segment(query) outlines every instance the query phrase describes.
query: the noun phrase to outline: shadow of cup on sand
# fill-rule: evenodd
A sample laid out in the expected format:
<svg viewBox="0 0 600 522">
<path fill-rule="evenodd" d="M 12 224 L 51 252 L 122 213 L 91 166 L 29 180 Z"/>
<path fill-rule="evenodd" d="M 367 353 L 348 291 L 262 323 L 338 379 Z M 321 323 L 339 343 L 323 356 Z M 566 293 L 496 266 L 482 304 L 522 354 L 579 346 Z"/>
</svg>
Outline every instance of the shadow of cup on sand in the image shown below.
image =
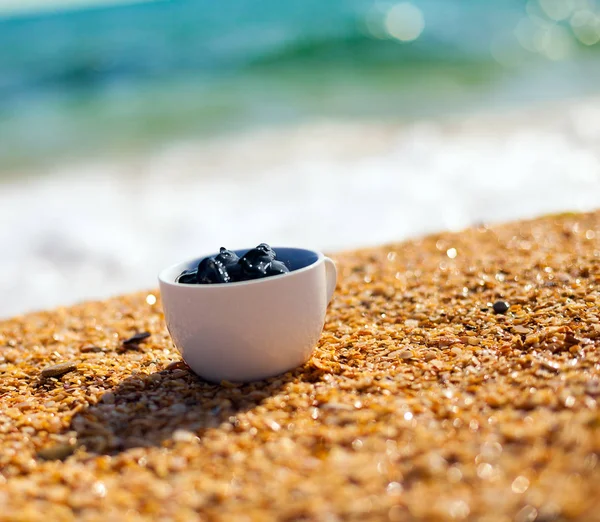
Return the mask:
<svg viewBox="0 0 600 522">
<path fill-rule="evenodd" d="M 182 362 L 171 370 L 164 370 L 148 375 L 136 375 L 123 380 L 116 389 L 103 395 L 97 404 L 92 405 L 81 411 L 72 419 L 70 429 L 76 433 L 78 446 L 82 446 L 91 453 L 106 454 L 115 454 L 132 448 L 168 445 L 168 440 L 185 440 L 190 437 L 202 437 L 204 430 L 217 428 L 224 422 L 235 424 L 235 414 L 253 409 L 282 390 L 286 383 L 302 374 L 307 381 L 319 378 L 322 372 L 315 368 L 307 368 L 310 363 L 279 377 L 247 384 L 231 384 L 219 385 L 206 382 L 196 375 Z"/>
</svg>

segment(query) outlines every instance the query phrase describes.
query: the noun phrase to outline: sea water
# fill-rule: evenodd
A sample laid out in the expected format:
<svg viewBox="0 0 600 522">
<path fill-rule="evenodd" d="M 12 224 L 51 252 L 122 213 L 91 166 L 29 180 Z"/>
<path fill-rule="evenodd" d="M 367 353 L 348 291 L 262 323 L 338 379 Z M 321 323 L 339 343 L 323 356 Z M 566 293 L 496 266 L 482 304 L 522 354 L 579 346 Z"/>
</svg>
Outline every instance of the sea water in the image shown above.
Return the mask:
<svg viewBox="0 0 600 522">
<path fill-rule="evenodd" d="M 0 167 L 4 173 L 35 163 L 45 166 L 49 161 L 142 151 L 164 141 L 319 118 L 402 119 L 526 103 L 596 92 L 600 83 L 600 44 L 584 45 L 600 38 L 600 7 L 592 0 L 571 0 L 566 11 L 548 10 L 549 0 L 486 2 L 475 0 L 344 0 L 230 1 L 225 4 L 211 0 L 170 0 L 74 10 L 59 10 L 0 17 Z M 389 34 L 393 6 L 410 5 L 422 18 L 412 41 L 401 41 Z M 581 15 L 578 27 L 572 24 L 574 15 Z"/>
<path fill-rule="evenodd" d="M 413 42 L 399 42 L 380 33 L 393 2 L 293 0 L 218 4 L 200 0 L 146 4 L 8 17 L 0 20 L 0 246 L 1 316 L 156 286 L 156 273 L 165 266 L 224 247 L 244 248 L 261 242 L 335 250 L 393 241 L 437 230 L 459 228 L 481 221 L 502 221 L 554 211 L 591 209 L 600 206 L 600 113 L 594 95 L 600 82 L 597 45 L 582 45 L 568 19 L 553 22 L 526 2 L 414 1 L 424 20 L 423 32 Z M 540 47 L 535 53 L 513 34 L 529 20 Z"/>
</svg>

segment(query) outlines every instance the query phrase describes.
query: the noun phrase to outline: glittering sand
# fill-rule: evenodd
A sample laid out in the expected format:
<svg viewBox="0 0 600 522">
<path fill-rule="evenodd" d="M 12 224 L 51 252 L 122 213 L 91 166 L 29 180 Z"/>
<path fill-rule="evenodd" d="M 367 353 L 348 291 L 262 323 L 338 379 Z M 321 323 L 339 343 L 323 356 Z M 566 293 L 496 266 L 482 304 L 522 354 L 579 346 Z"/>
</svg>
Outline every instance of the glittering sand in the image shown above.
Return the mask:
<svg viewBox="0 0 600 522">
<path fill-rule="evenodd" d="M 0 520 L 393 520 L 460 520 L 501 521 L 600 520 L 600 410 L 600 211 L 437 235 L 425 239 L 338 255 L 340 281 L 316 354 L 305 366 L 280 377 L 250 385 L 209 385 L 190 374 L 175 350 L 165 329 L 159 301 L 148 292 L 16 318 L 0 323 Z M 500 298 L 511 304 L 507 314 L 495 314 L 490 305 Z M 146 330 L 152 336 L 123 344 L 125 340 Z"/>
</svg>

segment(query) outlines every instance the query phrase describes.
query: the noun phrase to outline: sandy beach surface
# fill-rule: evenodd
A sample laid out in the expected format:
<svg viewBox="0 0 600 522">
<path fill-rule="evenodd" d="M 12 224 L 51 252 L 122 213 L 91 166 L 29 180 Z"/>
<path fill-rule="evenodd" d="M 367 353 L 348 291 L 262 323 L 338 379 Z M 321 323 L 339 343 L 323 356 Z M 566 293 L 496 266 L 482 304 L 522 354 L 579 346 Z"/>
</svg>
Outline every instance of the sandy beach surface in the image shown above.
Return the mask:
<svg viewBox="0 0 600 522">
<path fill-rule="evenodd" d="M 481 225 L 458 233 L 448 233 L 337 255 L 339 281 L 315 354 L 305 365 L 280 376 L 248 385 L 204 383 L 182 363 L 165 327 L 159 296 L 154 290 L 0 321 L 0 521 L 58 520 L 315 521 L 476 521 L 480 522 L 599 521 L 600 455 L 600 212 L 585 214 L 567 214 L 489 227 Z"/>
<path fill-rule="evenodd" d="M 265 241 L 275 245 L 301 245 L 334 251 L 407 238 L 433 231 L 459 228 L 482 221 L 494 222 L 566 210 L 587 210 L 600 207 L 600 99 L 588 99 L 488 114 L 393 124 L 352 121 L 325 121 L 259 130 L 207 140 L 172 143 L 140 156 L 49 167 L 37 173 L 21 173 L 0 185 L 0 242 L 4 245 L 0 263 L 0 287 L 7 298 L 0 303 L 0 317 L 154 286 L 159 269 L 181 260 L 210 253 L 222 246 L 241 248 Z"/>
</svg>

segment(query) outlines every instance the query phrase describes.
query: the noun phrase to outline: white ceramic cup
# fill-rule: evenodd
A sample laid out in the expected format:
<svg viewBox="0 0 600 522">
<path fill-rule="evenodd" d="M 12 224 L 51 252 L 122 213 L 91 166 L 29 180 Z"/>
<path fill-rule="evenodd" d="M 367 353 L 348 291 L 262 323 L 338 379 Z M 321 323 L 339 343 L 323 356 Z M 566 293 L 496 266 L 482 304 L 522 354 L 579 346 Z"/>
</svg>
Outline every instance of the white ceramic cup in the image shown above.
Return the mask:
<svg viewBox="0 0 600 522">
<path fill-rule="evenodd" d="M 224 380 L 235 382 L 245 382 L 263 379 L 282 373 L 302 364 L 309 359 L 321 335 L 327 308 L 336 287 L 336 270 L 334 262 L 317 251 L 294 248 L 274 247 L 278 260 L 284 261 L 290 269 L 289 273 L 250 281 L 222 284 L 182 284 L 174 282 L 184 269 L 195 268 L 203 257 L 174 265 L 160 272 L 158 277 L 167 327 L 182 357 L 195 373 L 207 380 L 217 382 Z M 239 257 L 250 249 L 234 251 Z"/>
</svg>

